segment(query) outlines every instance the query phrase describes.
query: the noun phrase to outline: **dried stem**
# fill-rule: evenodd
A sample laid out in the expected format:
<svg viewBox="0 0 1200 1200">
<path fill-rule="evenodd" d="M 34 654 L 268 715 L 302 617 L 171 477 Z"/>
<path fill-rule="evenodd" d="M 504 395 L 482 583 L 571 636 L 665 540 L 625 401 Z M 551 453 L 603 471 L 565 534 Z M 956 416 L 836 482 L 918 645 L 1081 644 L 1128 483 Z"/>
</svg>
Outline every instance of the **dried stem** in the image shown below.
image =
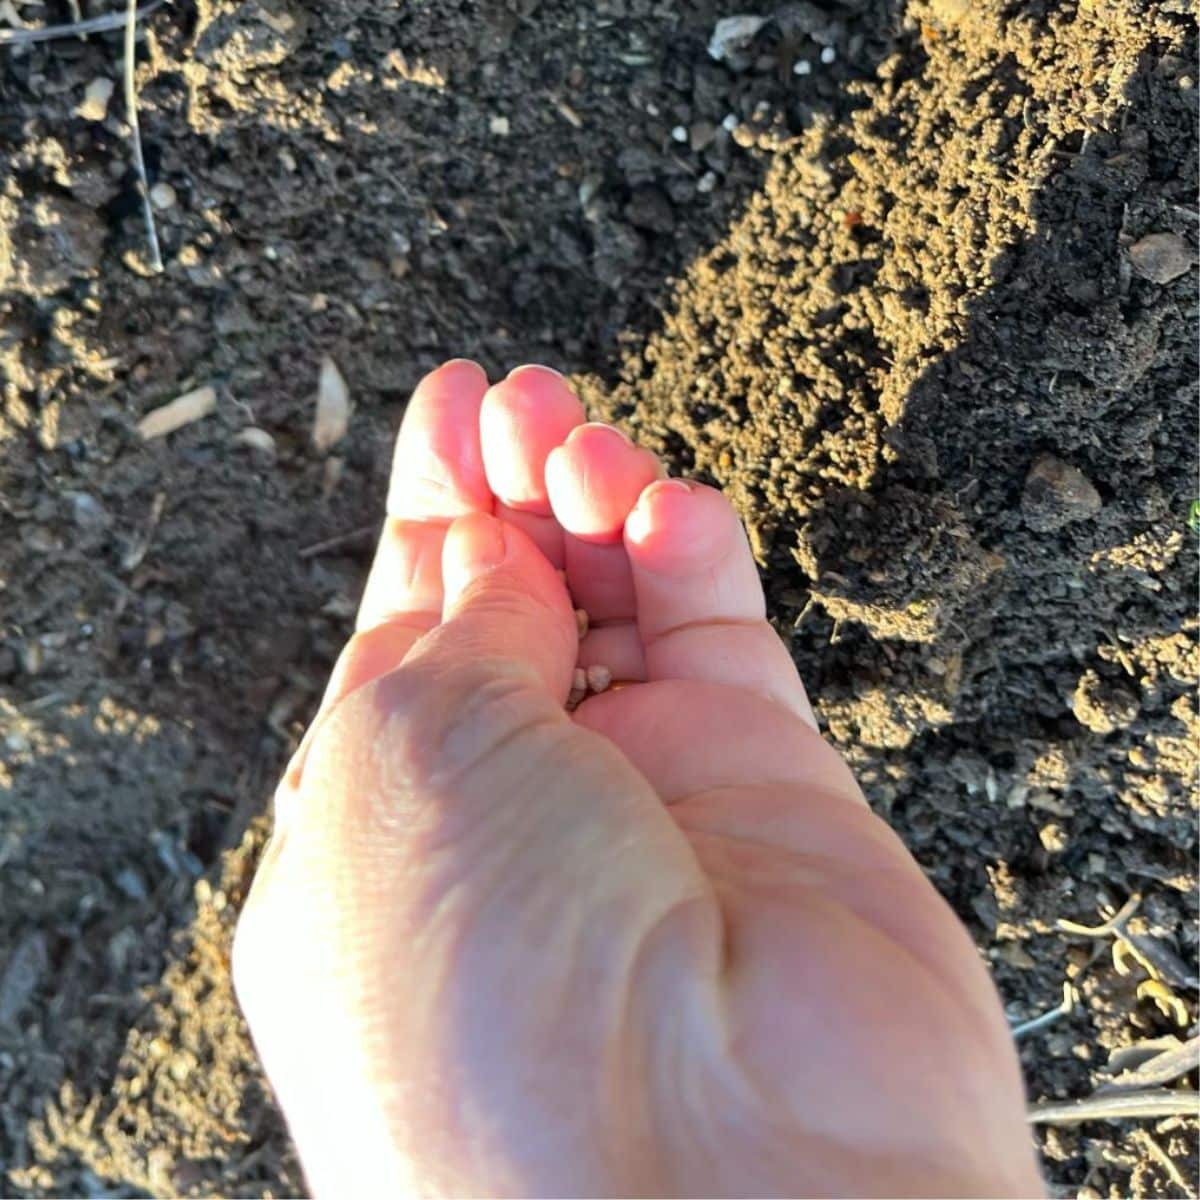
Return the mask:
<svg viewBox="0 0 1200 1200">
<path fill-rule="evenodd" d="M 125 54 L 124 73 L 124 91 L 127 120 L 130 124 L 134 166 L 142 201 L 151 267 L 155 273 L 162 273 L 163 265 L 149 192 L 149 186 L 144 161 L 137 110 L 135 75 L 136 66 L 135 58 L 136 29 L 138 14 L 136 0 L 128 0 L 126 13 L 124 47 Z"/>
<path fill-rule="evenodd" d="M 0 29 L 0 46 L 28 44 L 105 32 L 126 27 L 130 20 L 128 12 L 113 12 L 82 20 L 32 29 Z M 160 7 L 165 0 L 151 0 L 141 7 L 134 9 L 134 20 L 140 19 Z"/>
</svg>

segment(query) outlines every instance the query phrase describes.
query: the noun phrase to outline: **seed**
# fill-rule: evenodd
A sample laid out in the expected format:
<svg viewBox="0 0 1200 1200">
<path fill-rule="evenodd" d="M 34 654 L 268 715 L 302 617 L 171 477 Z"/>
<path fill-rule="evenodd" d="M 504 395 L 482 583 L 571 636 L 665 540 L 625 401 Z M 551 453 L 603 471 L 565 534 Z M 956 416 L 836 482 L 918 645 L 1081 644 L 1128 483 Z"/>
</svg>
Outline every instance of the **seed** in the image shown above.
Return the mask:
<svg viewBox="0 0 1200 1200">
<path fill-rule="evenodd" d="M 598 693 L 605 691 L 612 682 L 612 672 L 605 666 L 596 664 L 587 668 L 586 675 L 586 684 L 593 692 Z"/>
</svg>

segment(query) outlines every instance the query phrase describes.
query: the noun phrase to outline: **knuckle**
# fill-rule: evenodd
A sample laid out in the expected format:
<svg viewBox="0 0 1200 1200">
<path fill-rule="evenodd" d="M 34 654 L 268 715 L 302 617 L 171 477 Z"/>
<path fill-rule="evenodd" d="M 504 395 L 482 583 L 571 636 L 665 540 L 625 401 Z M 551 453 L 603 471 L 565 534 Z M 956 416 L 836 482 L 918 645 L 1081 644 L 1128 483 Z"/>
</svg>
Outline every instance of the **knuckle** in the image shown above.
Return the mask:
<svg viewBox="0 0 1200 1200">
<path fill-rule="evenodd" d="M 445 670 L 423 664 L 403 668 L 381 683 L 387 710 L 387 744 L 401 752 L 411 777 L 433 787 L 474 769 L 531 728 L 552 722 L 558 712 L 549 697 L 539 690 L 529 670 L 507 660 L 475 658 Z"/>
</svg>

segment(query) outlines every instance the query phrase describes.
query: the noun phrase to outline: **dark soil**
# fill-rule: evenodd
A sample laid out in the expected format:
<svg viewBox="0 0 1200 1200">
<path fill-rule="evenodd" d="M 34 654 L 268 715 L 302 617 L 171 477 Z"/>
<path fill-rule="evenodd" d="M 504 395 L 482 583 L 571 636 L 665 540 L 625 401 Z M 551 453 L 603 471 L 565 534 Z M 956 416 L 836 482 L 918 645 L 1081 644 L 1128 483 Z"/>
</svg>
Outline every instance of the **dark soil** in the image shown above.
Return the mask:
<svg viewBox="0 0 1200 1200">
<path fill-rule="evenodd" d="M 167 271 L 152 276 L 121 122 L 119 33 L 0 50 L 0 1187 L 16 1195 L 281 1195 L 304 1187 L 229 991 L 228 938 L 257 853 L 269 790 L 348 631 L 383 496 L 390 440 L 413 382 L 443 357 L 475 356 L 494 374 L 531 359 L 571 372 L 596 415 L 619 420 L 682 471 L 722 484 L 747 518 L 773 607 L 831 736 L 977 937 L 1015 1021 L 1054 1007 L 1068 978 L 1082 994 L 1074 1014 L 1021 1042 L 1032 1098 L 1074 1098 L 1094 1091 L 1114 1050 L 1196 1022 L 1197 535 L 1188 522 L 1196 486 L 1197 32 L 1187 4 L 839 0 L 784 6 L 737 62 L 714 62 L 705 46 L 723 7 L 635 0 L 408 3 L 185 0 L 150 16 L 138 81 L 148 169 L 176 198 L 157 217 Z M 1176 1119 L 1058 1128 L 1043 1139 L 1047 1173 L 1062 1196 L 1174 1195 L 1195 1170 L 1196 1121 Z M 1182 1026 L 1114 967 L 1108 944 L 1062 934 L 1057 918 L 1093 923 L 1135 891 L 1144 897 L 1132 927 L 1175 964 L 1166 983 L 1186 1008 Z M 328 353 L 347 377 L 356 411 L 334 460 L 308 448 L 318 362 Z M 135 423 L 148 410 L 199 384 L 218 389 L 216 413 L 167 438 L 143 444 Z M 13 11 L 30 26 L 72 19 L 66 3 L 27 0 Z M 88 83 L 118 81 L 105 119 L 78 112 Z M 235 440 L 251 424 L 272 434 L 274 453 Z"/>
</svg>

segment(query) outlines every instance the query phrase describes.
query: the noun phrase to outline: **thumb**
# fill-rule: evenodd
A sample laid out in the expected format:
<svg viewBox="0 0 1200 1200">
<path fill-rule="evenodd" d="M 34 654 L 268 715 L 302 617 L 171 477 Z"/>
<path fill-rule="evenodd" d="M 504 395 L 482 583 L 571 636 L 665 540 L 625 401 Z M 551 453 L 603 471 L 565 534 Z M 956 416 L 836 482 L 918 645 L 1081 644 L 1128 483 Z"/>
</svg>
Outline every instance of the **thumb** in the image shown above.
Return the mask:
<svg viewBox="0 0 1200 1200">
<path fill-rule="evenodd" d="M 444 594 L 442 623 L 418 644 L 409 660 L 415 669 L 434 663 L 445 676 L 464 675 L 467 686 L 481 675 L 520 673 L 532 687 L 539 688 L 561 708 L 567 696 L 578 651 L 578 640 L 572 607 L 563 580 L 530 538 L 517 528 L 485 513 L 474 513 L 455 520 L 446 535 L 442 559 Z"/>
<path fill-rule="evenodd" d="M 578 645 L 569 598 L 556 572 L 524 533 L 477 513 L 454 523 L 444 544 L 444 623 L 418 641 L 400 664 L 337 701 L 316 733 L 273 859 L 258 875 L 234 946 L 234 980 L 264 1062 L 299 1143 L 319 1150 L 304 1161 L 317 1191 L 353 1195 L 404 1190 L 405 1172 L 434 1172 L 422 1190 L 455 1195 L 479 1190 L 445 1174 L 470 1144 L 474 1168 L 491 1176 L 497 1193 L 530 1194 L 524 1180 L 539 1162 L 511 1151 L 528 1143 L 530 1118 L 563 1088 L 564 1062 L 585 1067 L 583 1142 L 571 1122 L 548 1120 L 544 1155 L 573 1173 L 548 1190 L 597 1192 L 613 1149 L 597 1154 L 590 1132 L 605 1123 L 585 1097 L 605 1095 L 591 1080 L 633 1076 L 642 1055 L 650 1009 L 630 1005 L 640 977 L 653 974 L 671 1011 L 681 1012 L 716 975 L 720 943 L 716 900 L 686 840 L 646 781 L 608 739 L 577 726 L 563 710 Z"/>
</svg>

